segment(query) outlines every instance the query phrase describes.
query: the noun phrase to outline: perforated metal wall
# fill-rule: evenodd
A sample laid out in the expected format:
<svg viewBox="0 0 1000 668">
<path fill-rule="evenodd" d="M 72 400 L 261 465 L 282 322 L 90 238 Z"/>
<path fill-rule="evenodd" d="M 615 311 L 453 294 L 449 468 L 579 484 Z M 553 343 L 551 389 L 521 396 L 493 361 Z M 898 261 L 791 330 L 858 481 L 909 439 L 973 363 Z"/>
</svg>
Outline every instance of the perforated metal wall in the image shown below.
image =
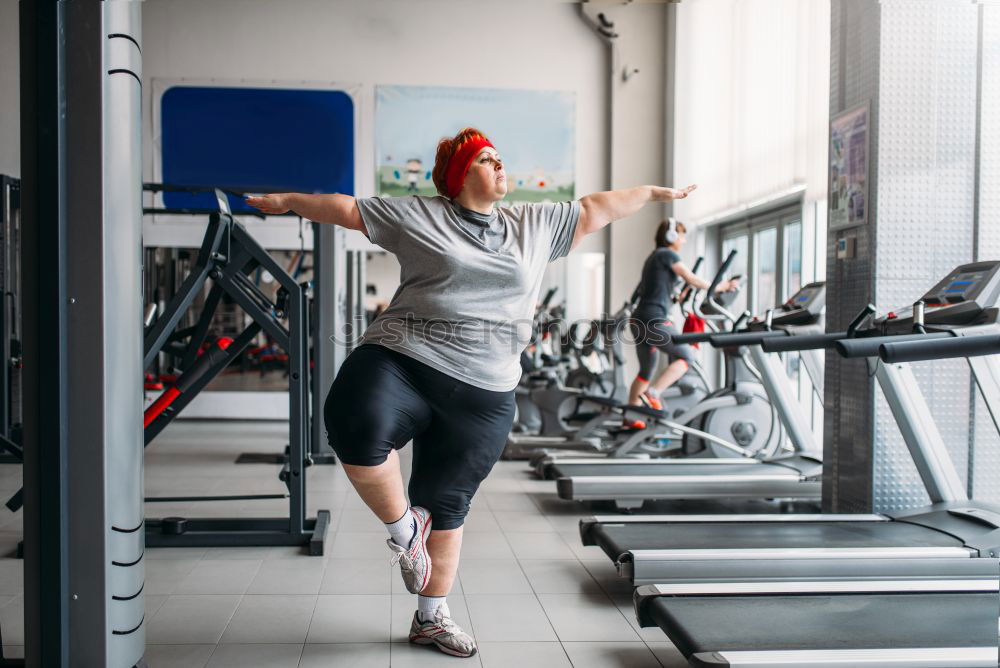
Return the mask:
<svg viewBox="0 0 1000 668">
<path fill-rule="evenodd" d="M 909 0 L 884 0 L 881 4 L 879 199 L 876 292 L 876 303 L 882 307 L 909 304 L 956 265 L 972 259 L 974 225 L 978 34 L 978 6 L 959 0 L 931 3 Z M 969 372 L 964 365 L 953 360 L 915 365 L 914 371 L 958 471 L 965 473 L 969 439 Z M 884 398 L 879 394 L 875 402 L 874 507 L 877 512 L 921 505 L 928 500 L 909 454 L 895 427 Z"/>
</svg>

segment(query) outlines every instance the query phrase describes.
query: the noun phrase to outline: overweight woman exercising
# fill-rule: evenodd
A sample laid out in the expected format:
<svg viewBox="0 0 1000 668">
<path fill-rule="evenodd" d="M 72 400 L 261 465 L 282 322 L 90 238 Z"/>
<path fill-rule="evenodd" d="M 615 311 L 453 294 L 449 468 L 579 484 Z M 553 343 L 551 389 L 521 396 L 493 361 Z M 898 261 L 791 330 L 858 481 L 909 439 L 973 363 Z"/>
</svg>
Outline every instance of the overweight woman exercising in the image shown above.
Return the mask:
<svg viewBox="0 0 1000 668">
<path fill-rule="evenodd" d="M 527 343 L 533 311 L 547 263 L 569 253 L 587 235 L 638 211 L 647 203 L 685 197 L 692 190 L 647 186 L 592 194 L 573 202 L 495 206 L 507 193 L 506 173 L 497 150 L 479 131 L 469 128 L 440 141 L 432 174 L 440 197 L 360 198 L 338 195 L 273 194 L 247 200 L 266 214 L 292 211 L 311 220 L 360 231 L 376 244 L 395 254 L 401 264 L 401 283 L 389 306 L 367 329 L 360 345 L 346 359 L 333 384 L 325 404 L 325 420 L 331 443 L 343 463 L 345 472 L 366 504 L 387 526 L 394 563 L 399 562 L 407 590 L 420 595 L 409 638 L 411 642 L 436 645 L 442 652 L 463 657 L 476 654 L 475 641 L 452 621 L 445 600 L 457 572 L 464 520 L 473 496 L 502 453 L 514 416 L 514 389 L 521 375 L 519 356 Z M 412 440 L 414 447 L 408 504 L 396 451 Z"/>
</svg>

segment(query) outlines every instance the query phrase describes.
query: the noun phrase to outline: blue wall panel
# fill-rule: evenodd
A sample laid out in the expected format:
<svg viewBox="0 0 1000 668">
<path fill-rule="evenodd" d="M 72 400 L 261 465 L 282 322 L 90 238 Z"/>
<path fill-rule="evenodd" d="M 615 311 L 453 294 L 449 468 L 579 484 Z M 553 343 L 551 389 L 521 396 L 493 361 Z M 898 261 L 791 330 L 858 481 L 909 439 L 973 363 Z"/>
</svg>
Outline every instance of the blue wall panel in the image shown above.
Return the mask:
<svg viewBox="0 0 1000 668">
<path fill-rule="evenodd" d="M 341 91 L 176 86 L 166 90 L 161 99 L 162 180 L 166 184 L 220 186 L 246 190 L 267 189 L 313 193 L 354 194 L 353 104 L 351 98 Z M 210 194 L 164 193 L 166 207 L 213 208 L 214 200 Z M 250 210 L 230 196 L 233 212 Z"/>
</svg>

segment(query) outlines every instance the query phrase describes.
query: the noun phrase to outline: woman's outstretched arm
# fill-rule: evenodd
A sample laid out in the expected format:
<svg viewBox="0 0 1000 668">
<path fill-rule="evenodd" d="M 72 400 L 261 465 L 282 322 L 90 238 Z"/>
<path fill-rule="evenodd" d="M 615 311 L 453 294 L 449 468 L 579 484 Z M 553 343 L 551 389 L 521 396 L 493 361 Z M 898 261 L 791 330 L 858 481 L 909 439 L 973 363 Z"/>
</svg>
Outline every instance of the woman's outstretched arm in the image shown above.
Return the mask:
<svg viewBox="0 0 1000 668">
<path fill-rule="evenodd" d="M 296 193 L 275 193 L 258 196 L 252 196 L 245 198 L 248 204 L 267 214 L 283 214 L 290 210 L 302 217 L 320 223 L 328 223 L 367 233 L 354 197 L 336 194 L 315 195 Z"/>
<path fill-rule="evenodd" d="M 581 212 L 573 242 L 574 249 L 584 237 L 601 229 L 614 221 L 631 215 L 637 212 L 646 204 L 652 202 L 661 202 L 684 198 L 698 186 L 691 185 L 683 189 L 655 186 L 641 186 L 632 188 L 594 193 L 580 199 Z"/>
</svg>

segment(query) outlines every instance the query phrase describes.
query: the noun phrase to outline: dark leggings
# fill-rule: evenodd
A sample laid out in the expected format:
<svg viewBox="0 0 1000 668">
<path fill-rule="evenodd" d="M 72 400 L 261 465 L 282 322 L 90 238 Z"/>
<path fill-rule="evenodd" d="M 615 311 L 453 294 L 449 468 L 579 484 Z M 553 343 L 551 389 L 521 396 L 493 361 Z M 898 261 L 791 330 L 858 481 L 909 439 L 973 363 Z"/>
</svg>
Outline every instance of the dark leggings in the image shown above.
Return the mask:
<svg viewBox="0 0 1000 668">
<path fill-rule="evenodd" d="M 380 345 L 366 344 L 353 351 L 341 367 L 325 403 L 324 415 L 331 446 L 343 462 L 350 465 L 375 466 L 384 462 L 392 449 L 399 449 L 412 439 L 414 446 L 412 469 L 408 491 L 410 504 L 426 508 L 432 513 L 432 528 L 447 530 L 462 526 L 473 496 L 502 453 L 514 418 L 514 391 L 494 392 L 467 384 L 410 357 Z"/>
<path fill-rule="evenodd" d="M 639 365 L 638 377 L 643 381 L 652 382 L 651 375 L 655 372 L 657 364 L 657 350 L 667 353 L 670 363 L 682 358 L 689 366 L 693 359 L 693 353 L 690 345 L 672 343 L 671 338 L 681 333 L 669 322 L 661 318 L 645 318 L 633 317 L 629 324 L 634 338 Z"/>
</svg>

